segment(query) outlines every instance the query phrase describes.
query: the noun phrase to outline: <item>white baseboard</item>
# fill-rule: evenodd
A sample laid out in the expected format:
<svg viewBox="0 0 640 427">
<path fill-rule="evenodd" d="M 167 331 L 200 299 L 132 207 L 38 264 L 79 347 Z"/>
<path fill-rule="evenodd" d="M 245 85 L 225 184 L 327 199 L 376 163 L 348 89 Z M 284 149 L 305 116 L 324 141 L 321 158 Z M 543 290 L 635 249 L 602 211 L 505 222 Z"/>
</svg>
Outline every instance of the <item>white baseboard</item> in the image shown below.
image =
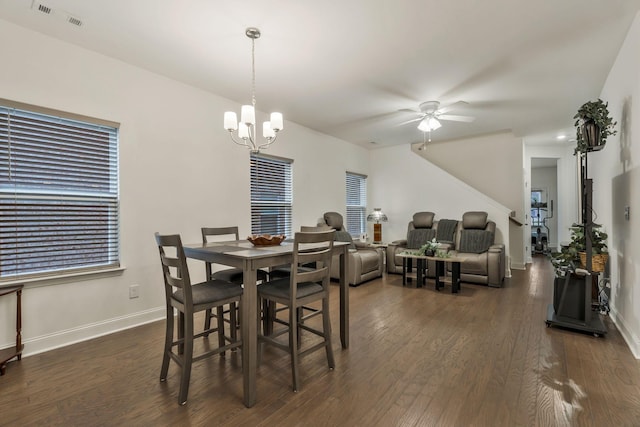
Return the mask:
<svg viewBox="0 0 640 427">
<path fill-rule="evenodd" d="M 522 270 L 526 270 L 526 264 L 522 263 L 512 263 L 511 265 L 511 269 Z"/>
<path fill-rule="evenodd" d="M 102 336 L 166 318 L 165 317 L 166 309 L 164 306 L 140 312 L 99 322 L 61 331 L 54 333 L 33 338 L 23 341 L 24 346 L 23 357 L 26 357 Z"/>
<path fill-rule="evenodd" d="M 626 327 L 624 320 L 614 308 L 611 308 L 610 316 L 627 344 L 632 353 L 636 359 L 640 359 L 640 339 L 630 331 L 630 329 Z"/>
</svg>

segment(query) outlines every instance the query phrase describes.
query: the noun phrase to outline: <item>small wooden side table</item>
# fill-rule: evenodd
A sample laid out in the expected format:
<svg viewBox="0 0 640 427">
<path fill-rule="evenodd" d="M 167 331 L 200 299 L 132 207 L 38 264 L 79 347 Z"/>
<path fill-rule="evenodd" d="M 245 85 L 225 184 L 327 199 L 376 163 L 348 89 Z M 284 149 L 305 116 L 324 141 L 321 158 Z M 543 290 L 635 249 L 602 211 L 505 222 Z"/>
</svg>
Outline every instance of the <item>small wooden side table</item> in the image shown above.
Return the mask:
<svg viewBox="0 0 640 427">
<path fill-rule="evenodd" d="M 1 297 L 15 293 L 17 298 L 16 321 L 16 343 L 15 348 L 9 348 L 0 350 L 0 375 L 4 375 L 6 371 L 6 366 L 9 361 L 14 358 L 21 360 L 22 351 L 24 347 L 22 343 L 21 330 L 21 298 L 22 290 L 24 285 L 15 285 L 17 286 L 0 287 L 0 297 Z"/>
</svg>

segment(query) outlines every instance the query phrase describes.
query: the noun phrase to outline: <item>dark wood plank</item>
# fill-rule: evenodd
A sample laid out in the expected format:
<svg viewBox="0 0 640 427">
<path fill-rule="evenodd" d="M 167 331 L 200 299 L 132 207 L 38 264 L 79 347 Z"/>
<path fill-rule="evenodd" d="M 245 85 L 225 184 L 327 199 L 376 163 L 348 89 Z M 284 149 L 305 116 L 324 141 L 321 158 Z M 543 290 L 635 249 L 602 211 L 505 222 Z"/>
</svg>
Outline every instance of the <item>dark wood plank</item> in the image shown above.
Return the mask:
<svg viewBox="0 0 640 427">
<path fill-rule="evenodd" d="M 184 408 L 176 404 L 178 370 L 172 364 L 166 384 L 159 381 L 164 322 L 157 322 L 9 363 L 6 374 L 0 378 L 0 425 L 220 425 L 224 426 L 269 425 L 420 425 L 563 426 L 640 425 L 640 365 L 609 318 L 605 321 L 610 332 L 603 338 L 545 325 L 546 308 L 552 299 L 553 272 L 546 258 L 536 257 L 528 271 L 515 271 L 503 289 L 497 289 L 465 283 L 459 294 L 435 291 L 431 280 L 425 288 L 402 287 L 401 275 L 392 275 L 350 289 L 351 336 L 349 350 L 339 348 L 339 286 L 332 286 L 332 319 L 336 370 L 329 371 L 324 354 L 318 351 L 301 360 L 302 390 L 292 393 L 288 355 L 273 348 L 266 349 L 257 373 L 257 404 L 249 409 L 242 404 L 243 390 L 240 354 L 229 352 L 225 358 L 208 359 L 194 364 L 188 402 Z"/>
</svg>

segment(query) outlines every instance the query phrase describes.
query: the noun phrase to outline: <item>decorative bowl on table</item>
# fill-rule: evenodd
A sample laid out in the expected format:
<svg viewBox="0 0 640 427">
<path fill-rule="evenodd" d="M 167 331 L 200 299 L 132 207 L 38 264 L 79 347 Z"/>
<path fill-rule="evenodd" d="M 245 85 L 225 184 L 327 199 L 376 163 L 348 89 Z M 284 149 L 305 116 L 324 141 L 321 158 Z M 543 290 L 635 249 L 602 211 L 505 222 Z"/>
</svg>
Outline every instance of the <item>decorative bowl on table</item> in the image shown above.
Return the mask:
<svg viewBox="0 0 640 427">
<path fill-rule="evenodd" d="M 278 235 L 262 234 L 260 235 L 252 235 L 246 238 L 255 246 L 272 246 L 279 245 L 286 239 L 286 235 Z"/>
</svg>

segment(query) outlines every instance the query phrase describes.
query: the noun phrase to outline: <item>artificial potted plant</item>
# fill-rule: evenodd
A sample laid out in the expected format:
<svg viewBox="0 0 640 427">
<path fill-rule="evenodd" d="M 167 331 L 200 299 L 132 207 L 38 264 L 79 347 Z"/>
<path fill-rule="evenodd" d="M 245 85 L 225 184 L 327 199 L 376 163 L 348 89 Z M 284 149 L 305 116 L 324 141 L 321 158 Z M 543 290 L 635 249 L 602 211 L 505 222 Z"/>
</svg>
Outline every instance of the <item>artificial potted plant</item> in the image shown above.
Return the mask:
<svg viewBox="0 0 640 427">
<path fill-rule="evenodd" d="M 576 147 L 574 151 L 574 155 L 578 153 L 585 153 L 589 151 L 594 151 L 602 149 L 606 142 L 608 136 L 616 135 L 617 131 L 614 128 L 617 123 L 610 117 L 608 109 L 608 104 L 600 99 L 596 101 L 589 101 L 582 105 L 574 117 L 576 130 Z"/>
<path fill-rule="evenodd" d="M 572 265 L 579 265 L 583 268 L 586 268 L 586 238 L 583 224 L 574 224 L 570 227 L 571 231 L 571 242 L 566 246 L 562 247 L 560 252 L 555 252 L 551 254 L 551 261 L 556 273 L 556 277 L 563 277 Z M 594 224 L 591 231 L 592 261 L 592 266 L 591 271 L 602 272 L 608 259 L 608 249 L 606 241 L 609 236 L 602 230 L 600 225 Z"/>
<path fill-rule="evenodd" d="M 418 252 L 424 255 L 429 256 L 435 256 L 439 248 L 439 243 L 437 242 L 435 237 L 430 241 L 429 241 L 419 248 Z"/>
<path fill-rule="evenodd" d="M 609 235 L 602 230 L 600 225 L 594 224 L 593 223 L 591 231 L 592 265 L 591 271 L 601 272 L 604 271 L 604 267 L 608 259 L 608 249 L 606 241 Z M 578 254 L 581 266 L 584 268 L 586 264 L 586 239 L 584 226 L 580 224 L 573 224 L 571 228 L 572 232 L 572 242 Z"/>
</svg>

